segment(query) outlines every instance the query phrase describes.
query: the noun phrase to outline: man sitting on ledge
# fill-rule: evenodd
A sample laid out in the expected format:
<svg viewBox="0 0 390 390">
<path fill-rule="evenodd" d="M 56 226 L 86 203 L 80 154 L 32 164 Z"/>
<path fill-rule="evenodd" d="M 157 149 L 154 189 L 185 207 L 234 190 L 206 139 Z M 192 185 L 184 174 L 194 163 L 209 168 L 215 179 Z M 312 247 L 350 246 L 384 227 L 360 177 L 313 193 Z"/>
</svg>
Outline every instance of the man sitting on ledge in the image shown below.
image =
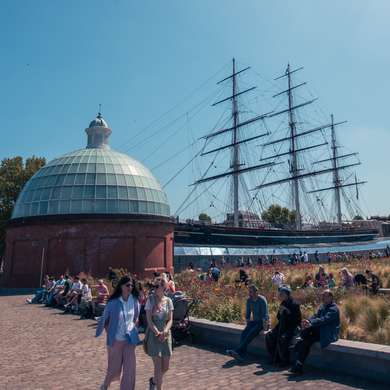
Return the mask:
<svg viewBox="0 0 390 390">
<path fill-rule="evenodd" d="M 325 290 L 322 294 L 322 299 L 323 303 L 315 315 L 308 319 L 303 320 L 301 325 L 302 329 L 299 337 L 294 349 L 297 357 L 295 364 L 290 370 L 290 372 L 299 375 L 303 373 L 303 366 L 306 359 L 309 354 L 311 346 L 316 342 L 320 342 L 321 348 L 325 348 L 330 344 L 338 340 L 340 328 L 340 315 L 338 306 L 334 302 L 333 294 L 331 290 Z"/>
<path fill-rule="evenodd" d="M 226 353 L 231 356 L 240 361 L 242 361 L 249 344 L 263 329 L 267 330 L 269 320 L 268 307 L 266 299 L 264 296 L 258 294 L 258 288 L 254 285 L 249 286 L 249 296 L 246 305 L 246 322 L 247 324 L 241 335 L 240 343 L 237 349 L 233 350 L 227 350 Z"/>
</svg>

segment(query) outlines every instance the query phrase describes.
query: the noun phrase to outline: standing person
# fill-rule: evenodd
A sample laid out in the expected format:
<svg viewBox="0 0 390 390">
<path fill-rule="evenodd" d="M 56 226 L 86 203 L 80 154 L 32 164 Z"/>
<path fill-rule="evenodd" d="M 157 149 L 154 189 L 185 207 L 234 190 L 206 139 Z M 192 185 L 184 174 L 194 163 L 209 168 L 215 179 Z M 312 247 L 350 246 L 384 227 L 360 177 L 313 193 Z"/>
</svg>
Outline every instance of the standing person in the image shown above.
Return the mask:
<svg viewBox="0 0 390 390">
<path fill-rule="evenodd" d="M 107 278 L 110 282 L 111 281 L 112 286 L 114 289 L 118 280 L 118 278 L 117 273 L 113 270 L 111 266 L 109 266 L 108 269 L 108 274 Z"/>
<path fill-rule="evenodd" d="M 240 343 L 237 349 L 234 350 L 230 349 L 226 351 L 227 354 L 240 361 L 246 353 L 248 344 L 263 330 L 268 330 L 269 317 L 267 299 L 263 296 L 258 294 L 258 288 L 254 285 L 249 286 L 249 296 L 246 305 L 246 326 L 241 334 Z"/>
<path fill-rule="evenodd" d="M 120 390 L 135 390 L 136 366 L 135 346 L 139 341 L 135 325 L 138 319 L 139 311 L 139 306 L 138 297 L 139 293 L 136 281 L 128 276 L 123 276 L 119 281 L 106 306 L 102 316 L 100 317 L 96 331 L 96 337 L 100 336 L 105 328 L 107 333 L 108 366 L 106 376 L 99 390 L 106 390 L 110 387 L 111 382 L 117 380 L 121 377 Z"/>
<path fill-rule="evenodd" d="M 285 278 L 283 273 L 279 271 L 275 271 L 274 275 L 273 275 L 271 280 L 273 285 L 274 285 L 279 288 L 282 284 L 283 286 L 284 280 Z"/>
<path fill-rule="evenodd" d="M 315 262 L 316 260 L 317 264 L 320 262 L 319 253 L 317 249 L 315 252 L 314 258 L 315 256 Z"/>
<path fill-rule="evenodd" d="M 320 342 L 321 348 L 325 348 L 330 344 L 338 340 L 340 328 L 340 319 L 339 308 L 334 302 L 333 293 L 329 290 L 325 290 L 322 294 L 322 299 L 323 303 L 315 315 L 308 319 L 303 320 L 301 325 L 302 329 L 299 340 L 295 346 L 294 350 L 297 356 L 296 362 L 290 370 L 291 373 L 298 374 L 303 374 L 303 366 L 312 346 L 316 342 Z"/>
<path fill-rule="evenodd" d="M 299 304 L 294 301 L 291 297 L 291 289 L 287 286 L 281 286 L 279 289 L 279 295 L 280 305 L 277 316 L 278 323 L 271 331 L 267 332 L 265 337 L 266 345 L 272 364 L 278 364 L 282 367 L 285 367 L 289 365 L 289 349 L 292 338 L 297 333 L 301 320 L 301 313 Z"/>
<path fill-rule="evenodd" d="M 169 363 L 172 352 L 172 342 L 171 329 L 173 321 L 173 304 L 171 299 L 165 296 L 164 292 L 167 288 L 167 281 L 162 278 L 156 278 L 154 282 L 154 293 L 149 296 L 145 306 L 148 327 L 145 336 L 144 345 L 146 353 L 153 359 L 154 369 L 154 375 L 149 380 L 149 390 L 162 390 L 163 377 L 169 369 Z"/>
</svg>

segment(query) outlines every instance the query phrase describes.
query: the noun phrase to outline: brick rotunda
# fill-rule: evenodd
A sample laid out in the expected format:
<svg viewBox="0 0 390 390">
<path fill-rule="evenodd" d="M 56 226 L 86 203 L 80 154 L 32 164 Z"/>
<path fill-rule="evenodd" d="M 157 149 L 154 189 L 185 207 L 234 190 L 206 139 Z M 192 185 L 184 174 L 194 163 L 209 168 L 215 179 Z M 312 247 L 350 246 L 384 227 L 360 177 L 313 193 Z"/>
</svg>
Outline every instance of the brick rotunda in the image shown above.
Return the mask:
<svg viewBox="0 0 390 390">
<path fill-rule="evenodd" d="M 6 287 L 39 287 L 42 275 L 48 274 L 56 276 L 66 272 L 73 275 L 83 271 L 95 276 L 106 276 L 108 266 L 115 268 L 124 268 L 141 276 L 149 275 L 154 271 L 173 271 L 173 237 L 174 225 L 170 217 L 170 210 L 166 195 L 150 171 L 139 162 L 126 155 L 110 149 L 107 141 L 112 131 L 99 113 L 86 130 L 88 141 L 86 148 L 69 153 L 50 162 L 36 173 L 26 184 L 17 201 L 7 230 L 4 275 L 4 283 Z"/>
</svg>

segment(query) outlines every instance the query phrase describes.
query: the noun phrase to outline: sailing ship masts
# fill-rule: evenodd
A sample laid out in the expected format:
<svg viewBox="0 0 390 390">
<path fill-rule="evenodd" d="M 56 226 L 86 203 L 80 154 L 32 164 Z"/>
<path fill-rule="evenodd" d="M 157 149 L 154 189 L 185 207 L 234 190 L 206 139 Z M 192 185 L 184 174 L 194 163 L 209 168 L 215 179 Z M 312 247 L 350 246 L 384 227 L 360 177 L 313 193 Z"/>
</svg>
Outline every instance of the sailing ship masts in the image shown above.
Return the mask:
<svg viewBox="0 0 390 390">
<path fill-rule="evenodd" d="M 249 66 L 239 71 L 235 72 L 233 72 L 233 74 L 227 77 L 222 80 L 221 80 L 216 84 L 218 85 L 224 82 L 225 81 L 230 79 L 241 73 L 245 72 L 245 71 L 250 69 L 251 67 Z"/>
<path fill-rule="evenodd" d="M 238 129 L 237 125 L 239 121 L 238 114 L 237 96 L 254 88 L 249 89 L 240 93 L 237 93 L 235 64 L 235 60 L 233 57 L 232 91 L 232 104 L 233 122 L 233 126 L 232 143 L 234 144 L 232 152 L 233 161 L 232 162 L 232 167 L 234 172 L 233 177 L 233 198 L 234 220 L 234 226 L 237 227 L 239 226 L 239 172 L 238 172 L 240 164 L 239 159 Z"/>
<path fill-rule="evenodd" d="M 246 125 L 250 124 L 263 119 L 267 118 L 267 116 L 272 112 L 268 112 L 242 122 L 238 123 L 236 127 L 239 128 Z M 234 127 L 230 127 L 228 128 L 222 129 L 215 132 L 202 137 L 199 139 L 208 139 L 221 134 L 234 130 Z"/>
<path fill-rule="evenodd" d="M 242 140 L 238 141 L 238 142 L 227 145 L 222 146 L 205 152 L 200 155 L 203 156 L 209 154 L 238 145 L 263 137 L 269 135 L 268 131 L 267 133 L 265 133 L 255 136 Z"/>
<path fill-rule="evenodd" d="M 237 93 L 233 93 L 232 96 L 225 98 L 212 104 L 212 106 L 215 106 L 219 104 L 232 99 L 233 100 L 235 100 L 235 98 L 243 94 L 253 90 L 257 88 L 258 87 L 254 86 L 252 87 L 247 89 L 243 91 Z M 235 77 L 234 75 L 233 79 L 233 83 L 234 83 Z"/>
<path fill-rule="evenodd" d="M 339 174 L 338 165 L 338 154 L 337 150 L 336 137 L 333 114 L 332 113 L 331 118 L 332 127 L 331 125 L 331 138 L 332 158 L 333 174 L 334 194 L 335 198 L 336 210 L 337 224 L 341 224 L 342 222 L 341 199 L 340 188 L 341 183 Z"/>
<path fill-rule="evenodd" d="M 291 88 L 290 90 L 293 90 L 298 88 L 307 84 L 308 83 L 304 82 L 299 84 L 298 84 L 292 87 Z M 290 89 L 286 89 L 286 90 L 280 92 L 274 95 L 273 94 L 273 98 L 274 98 L 288 92 L 289 90 Z"/>
<path fill-rule="evenodd" d="M 198 185 L 198 184 L 213 180 L 216 180 L 227 176 L 236 175 L 242 174 L 253 170 L 257 170 L 262 169 L 269 168 L 273 166 L 283 164 L 283 162 L 269 162 L 271 163 L 266 163 L 253 166 L 245 168 L 234 170 L 213 176 L 208 177 L 200 179 L 191 185 Z"/>
<path fill-rule="evenodd" d="M 286 71 L 283 75 L 280 76 L 275 78 L 274 81 L 278 80 L 285 77 L 289 77 L 290 75 L 303 69 L 305 68 L 303 66 L 295 69 L 294 70 L 290 70 L 289 64 L 288 67 Z"/>
<path fill-rule="evenodd" d="M 290 177 L 275 181 L 259 185 L 252 189 L 252 190 L 256 190 L 271 186 L 290 182 L 296 178 L 299 179 L 303 179 L 309 177 L 315 176 L 328 173 L 333 172 L 334 168 L 329 168 L 321 170 L 310 172 L 308 173 L 296 175 L 294 179 L 294 177 Z M 357 163 L 356 163 L 340 166 L 336 169 L 340 170 L 348 168 L 362 164 L 359 162 Z"/>
<path fill-rule="evenodd" d="M 300 204 L 299 189 L 298 168 L 298 158 L 296 150 L 297 149 L 295 137 L 296 137 L 296 126 L 294 112 L 292 108 L 294 107 L 293 102 L 292 88 L 291 81 L 290 67 L 289 63 L 287 68 L 288 76 L 288 106 L 289 124 L 291 141 L 290 144 L 290 150 L 292 158 L 290 167 L 290 171 L 292 178 L 292 195 L 293 203 L 295 207 L 296 217 L 295 221 L 297 230 L 301 230 L 302 225 L 301 222 L 301 215 Z"/>
<path fill-rule="evenodd" d="M 278 112 L 272 113 L 268 115 L 268 118 L 270 118 L 289 112 L 289 113 L 297 109 L 305 106 L 311 104 L 317 100 L 319 99 L 317 98 L 315 98 L 310 100 L 288 108 L 280 111 Z"/>
<path fill-rule="evenodd" d="M 321 126 L 298 133 L 295 136 L 295 138 L 303 136 L 310 134 L 314 132 L 320 131 L 324 129 L 330 128 L 332 125 L 330 122 L 329 124 Z M 261 145 L 259 146 L 267 146 L 272 145 L 286 141 L 290 140 L 292 136 L 288 136 L 283 138 L 268 142 Z M 342 122 L 334 123 L 334 126 L 346 123 L 346 120 Z M 328 160 L 322 160 L 325 161 L 330 161 L 330 159 Z"/>
<path fill-rule="evenodd" d="M 350 153 L 342 155 L 337 155 L 336 160 L 338 160 L 349 157 L 358 155 L 358 153 L 356 152 L 352 153 Z M 326 159 L 316 161 L 312 163 L 313 165 L 325 162 L 332 161 L 334 157 Z"/>
<path fill-rule="evenodd" d="M 328 143 L 329 142 L 325 142 L 323 143 L 322 143 L 305 147 L 301 148 L 295 150 L 295 154 L 296 153 L 316 148 L 327 145 Z M 293 152 L 289 151 L 287 152 L 285 152 L 262 158 L 259 160 L 262 161 L 270 159 L 277 158 L 282 156 L 289 155 Z"/>
<path fill-rule="evenodd" d="M 366 184 L 368 182 L 366 181 L 359 181 L 361 182 L 356 182 L 344 184 L 341 184 L 337 187 L 341 188 L 354 186 Z M 331 186 L 331 187 L 324 188 L 307 191 L 307 193 L 313 193 L 325 191 L 332 190 L 336 189 L 335 188 L 335 186 Z"/>
</svg>

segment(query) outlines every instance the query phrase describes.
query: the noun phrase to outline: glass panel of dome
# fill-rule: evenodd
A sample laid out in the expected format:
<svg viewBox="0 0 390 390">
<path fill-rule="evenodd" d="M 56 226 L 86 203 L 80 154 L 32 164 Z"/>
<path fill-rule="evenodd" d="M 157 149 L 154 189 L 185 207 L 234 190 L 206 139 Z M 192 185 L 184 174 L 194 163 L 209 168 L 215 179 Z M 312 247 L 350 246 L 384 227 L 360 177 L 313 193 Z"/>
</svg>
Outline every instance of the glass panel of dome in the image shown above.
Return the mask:
<svg viewBox="0 0 390 390">
<path fill-rule="evenodd" d="M 36 215 L 38 214 L 39 202 L 33 202 L 31 205 L 30 215 Z"/>
<path fill-rule="evenodd" d="M 134 187 L 127 187 L 128 193 L 128 199 L 137 199 L 138 197 L 137 193 L 137 189 Z"/>
<path fill-rule="evenodd" d="M 122 170 L 122 166 L 118 164 L 114 164 L 113 167 L 115 173 L 118 174 L 123 174 L 125 173 L 123 169 Z"/>
<path fill-rule="evenodd" d="M 119 213 L 128 213 L 129 211 L 128 202 L 123 200 L 119 200 L 118 203 L 118 209 Z"/>
<path fill-rule="evenodd" d="M 74 184 L 75 176 L 77 175 L 73 174 L 67 174 L 64 182 L 64 185 L 72 185 Z"/>
<path fill-rule="evenodd" d="M 115 173 L 114 166 L 111 164 L 106 164 L 106 172 L 109 173 Z"/>
<path fill-rule="evenodd" d="M 41 197 L 40 199 L 43 200 L 48 200 L 50 196 L 51 189 L 50 188 L 46 188 L 42 190 Z"/>
<path fill-rule="evenodd" d="M 97 200 L 95 203 L 95 212 L 98 213 L 106 213 L 106 201 L 104 200 Z"/>
<path fill-rule="evenodd" d="M 91 200 L 84 200 L 83 203 L 83 211 L 87 213 L 93 213 L 94 211 L 94 206 L 95 202 Z"/>
<path fill-rule="evenodd" d="M 117 187 L 113 186 L 107 186 L 107 198 L 116 199 L 118 198 Z"/>
<path fill-rule="evenodd" d="M 147 203 L 143 201 L 139 201 L 138 204 L 139 208 L 139 212 L 142 214 L 148 213 L 147 212 Z"/>
<path fill-rule="evenodd" d="M 59 199 L 60 197 L 61 192 L 61 188 L 59 187 L 57 187 L 53 189 L 51 196 L 52 199 Z"/>
<path fill-rule="evenodd" d="M 106 186 L 96 186 L 96 198 L 101 198 L 105 199 L 107 197 L 106 192 Z"/>
<path fill-rule="evenodd" d="M 66 175 L 58 175 L 56 181 L 55 185 L 58 186 L 59 186 L 63 185 L 65 178 Z"/>
<path fill-rule="evenodd" d="M 83 198 L 86 199 L 94 199 L 95 197 L 95 186 L 86 186 L 84 187 L 84 191 Z"/>
<path fill-rule="evenodd" d="M 48 214 L 58 214 L 58 202 L 55 200 L 51 200 L 49 203 L 49 207 Z"/>
<path fill-rule="evenodd" d="M 82 186 L 74 186 L 72 192 L 72 199 L 81 199 L 83 194 L 83 191 L 84 187 Z"/>
<path fill-rule="evenodd" d="M 75 181 L 75 185 L 84 185 L 85 181 L 85 176 L 87 175 L 83 174 L 79 174 L 81 173 L 77 174 L 76 173 Z"/>
<path fill-rule="evenodd" d="M 78 171 L 78 164 L 71 164 L 70 168 L 68 172 L 69 173 L 77 173 Z"/>
<path fill-rule="evenodd" d="M 105 164 L 103 163 L 97 163 L 96 166 L 96 172 L 99 173 L 104 173 L 106 172 L 105 168 Z"/>
<path fill-rule="evenodd" d="M 82 201 L 80 200 L 73 200 L 71 201 L 70 212 L 73 213 L 78 213 L 82 212 Z"/>
<path fill-rule="evenodd" d="M 71 195 L 72 187 L 63 187 L 62 189 L 61 187 L 60 199 L 70 199 L 71 197 Z"/>
<path fill-rule="evenodd" d="M 62 214 L 68 214 L 70 211 L 70 201 L 68 200 L 64 200 L 59 202 L 59 213 Z"/>
<path fill-rule="evenodd" d="M 81 160 L 81 156 L 75 156 L 73 160 L 73 163 L 79 163 Z"/>
<path fill-rule="evenodd" d="M 90 155 L 89 158 L 89 163 L 96 163 L 97 161 L 97 156 L 95 155 Z"/>
<path fill-rule="evenodd" d="M 92 163 L 89 163 L 87 167 L 87 172 L 90 173 L 95 173 L 96 171 L 96 164 Z"/>
<path fill-rule="evenodd" d="M 33 194 L 32 200 L 35 201 L 39 200 L 41 195 L 41 190 L 35 190 Z"/>
<path fill-rule="evenodd" d="M 126 184 L 125 176 L 121 174 L 117 174 L 116 176 L 117 180 L 117 184 L 120 185 L 125 186 Z"/>
<path fill-rule="evenodd" d="M 66 164 L 62 166 L 61 173 L 66 174 L 68 171 L 70 167 L 70 164 Z"/>
<path fill-rule="evenodd" d="M 24 206 L 23 215 L 26 216 L 30 216 L 31 206 L 30 202 L 29 204 L 25 204 Z"/>
<path fill-rule="evenodd" d="M 56 184 L 57 176 L 52 175 L 54 176 L 49 176 L 47 181 L 47 185 L 50 186 L 54 186 Z"/>
<path fill-rule="evenodd" d="M 141 188 L 137 188 L 137 193 L 138 199 L 142 200 L 146 200 L 146 194 L 145 189 Z"/>
<path fill-rule="evenodd" d="M 106 176 L 107 184 L 110 185 L 114 185 L 118 184 L 116 182 L 116 178 L 115 174 L 107 174 Z"/>
<path fill-rule="evenodd" d="M 106 183 L 106 175 L 101 173 L 97 173 L 96 184 L 99 185 L 105 185 Z"/>
<path fill-rule="evenodd" d="M 139 212 L 138 201 L 129 201 L 129 212 L 132 213 L 137 213 Z"/>
<path fill-rule="evenodd" d="M 39 210 L 39 214 L 42 215 L 46 215 L 48 210 L 48 203 L 47 201 L 43 201 L 41 202 L 40 203 Z"/>
<path fill-rule="evenodd" d="M 127 188 L 122 186 L 118 187 L 118 198 L 121 199 L 127 199 L 128 197 Z"/>
<path fill-rule="evenodd" d="M 87 173 L 86 176 L 86 184 L 88 185 L 90 184 L 95 185 L 96 179 L 96 175 L 91 173 Z"/>
<path fill-rule="evenodd" d="M 60 172 L 62 168 L 60 165 L 57 165 L 53 167 L 53 169 L 52 174 L 56 174 L 60 173 Z"/>
<path fill-rule="evenodd" d="M 85 173 L 87 172 L 87 168 L 88 164 L 84 163 L 80 163 L 78 167 L 78 173 Z"/>
<path fill-rule="evenodd" d="M 127 186 L 134 187 L 135 187 L 135 182 L 133 176 L 129 175 L 125 175 L 125 178 Z"/>
<path fill-rule="evenodd" d="M 118 201 L 116 200 L 108 200 L 107 203 L 107 212 L 110 213 L 117 213 L 118 211 Z"/>
</svg>

